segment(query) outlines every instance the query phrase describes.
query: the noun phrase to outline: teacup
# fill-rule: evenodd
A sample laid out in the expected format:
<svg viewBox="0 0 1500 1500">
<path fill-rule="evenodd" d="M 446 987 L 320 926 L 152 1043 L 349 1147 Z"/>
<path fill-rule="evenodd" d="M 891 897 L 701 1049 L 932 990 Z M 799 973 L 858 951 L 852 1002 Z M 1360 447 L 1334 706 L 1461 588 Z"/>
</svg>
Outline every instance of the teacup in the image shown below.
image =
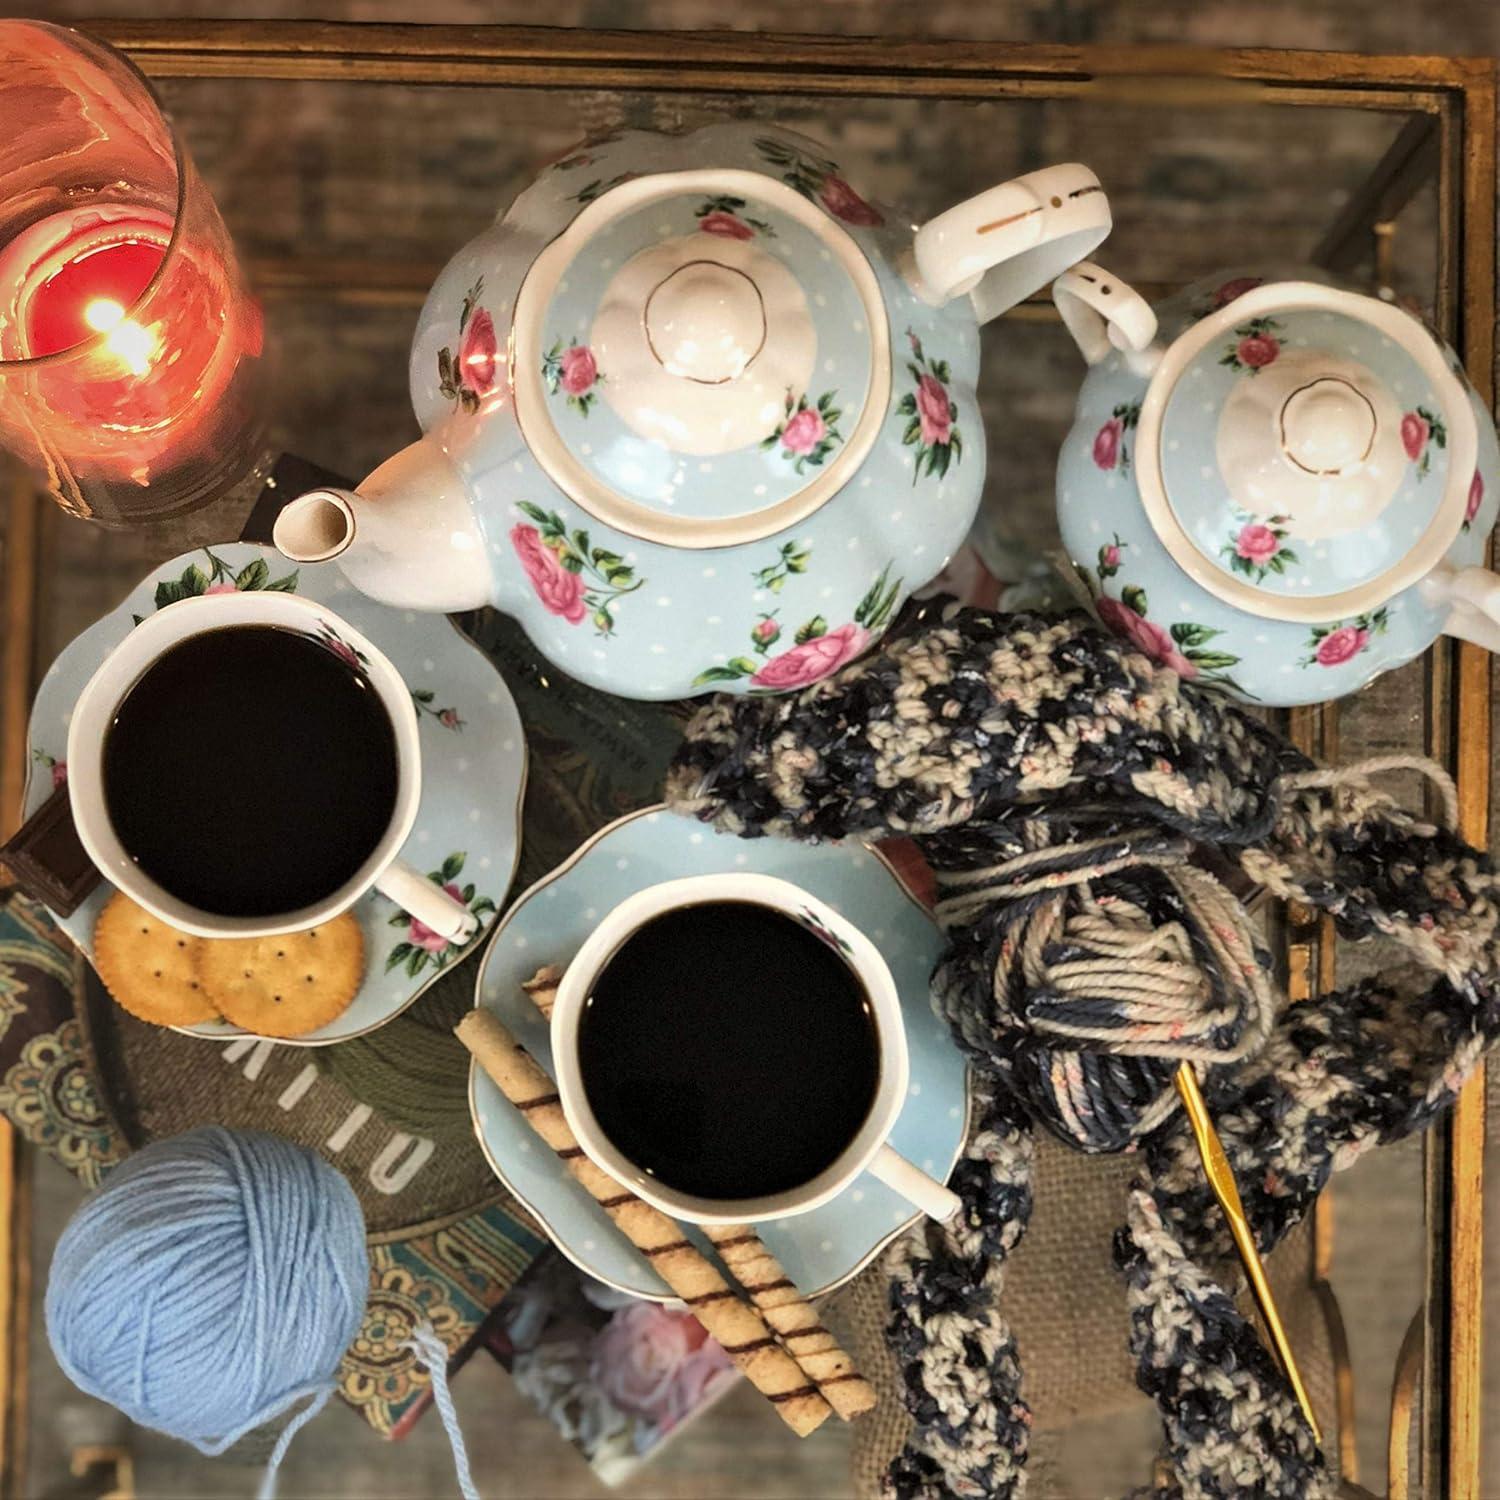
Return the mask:
<svg viewBox="0 0 1500 1500">
<path fill-rule="evenodd" d="M 889 968 L 871 940 L 826 903 L 790 882 L 758 873 L 726 873 L 668 881 L 635 893 L 603 917 L 564 971 L 551 1016 L 551 1042 L 556 1082 L 563 1111 L 581 1148 L 596 1165 L 632 1189 L 637 1195 L 678 1220 L 706 1224 L 754 1223 L 805 1213 L 833 1199 L 867 1170 L 929 1216 L 945 1221 L 961 1208 L 956 1195 L 900 1156 L 887 1142 L 908 1095 L 909 1062 L 900 1002 Z M 623 946 L 656 919 L 711 903 L 745 903 L 799 924 L 840 956 L 862 991 L 879 1058 L 869 1108 L 840 1151 L 809 1179 L 779 1192 L 748 1198 L 705 1197 L 662 1181 L 649 1168 L 631 1159 L 601 1126 L 589 1098 L 580 1046 L 581 1029 L 601 978 Z M 714 992 L 713 968 L 690 978 L 709 997 Z M 754 954 L 724 954 L 723 963 L 752 963 Z M 788 1096 L 785 1109 L 795 1114 L 799 1100 Z M 755 1140 L 746 1139 L 743 1150 L 755 1151 Z"/>
<path fill-rule="evenodd" d="M 290 593 L 269 590 L 198 597 L 179 601 L 142 620 L 105 659 L 84 688 L 73 710 L 68 737 L 69 795 L 78 836 L 93 863 L 110 882 L 155 915 L 183 932 L 210 938 L 262 936 L 307 929 L 337 916 L 374 888 L 435 932 L 454 941 L 466 941 L 478 927 L 471 912 L 397 855 L 411 832 L 420 800 L 421 772 L 418 720 L 407 684 L 375 644 L 323 605 Z M 313 902 L 270 914 L 242 915 L 205 910 L 169 890 L 146 872 L 118 834 L 106 796 L 105 751 L 107 738 L 130 691 L 165 654 L 196 636 L 243 626 L 271 627 L 330 643 L 341 664 L 358 673 L 379 698 L 394 736 L 394 794 L 390 816 L 351 876 Z M 327 836 L 328 830 L 312 824 L 305 831 L 309 840 Z M 233 859 L 233 838 L 225 838 L 225 859 Z"/>
</svg>

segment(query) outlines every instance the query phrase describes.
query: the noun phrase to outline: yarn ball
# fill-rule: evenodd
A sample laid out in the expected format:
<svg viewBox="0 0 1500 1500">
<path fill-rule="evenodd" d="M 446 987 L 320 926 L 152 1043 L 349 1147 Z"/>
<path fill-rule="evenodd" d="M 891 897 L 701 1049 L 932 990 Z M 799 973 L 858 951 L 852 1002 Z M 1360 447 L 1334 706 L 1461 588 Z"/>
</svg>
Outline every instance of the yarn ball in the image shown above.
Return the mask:
<svg viewBox="0 0 1500 1500">
<path fill-rule="evenodd" d="M 207 1126 L 146 1147 L 119 1166 L 71 1219 L 55 1248 L 45 1300 L 47 1334 L 62 1370 L 80 1389 L 113 1405 L 138 1424 L 185 1441 L 211 1456 L 310 1397 L 318 1399 L 289 1425 L 278 1450 L 331 1393 L 338 1362 L 360 1327 L 367 1296 L 369 1269 L 362 1212 L 353 1190 L 341 1174 L 309 1149 L 271 1135 Z"/>
</svg>

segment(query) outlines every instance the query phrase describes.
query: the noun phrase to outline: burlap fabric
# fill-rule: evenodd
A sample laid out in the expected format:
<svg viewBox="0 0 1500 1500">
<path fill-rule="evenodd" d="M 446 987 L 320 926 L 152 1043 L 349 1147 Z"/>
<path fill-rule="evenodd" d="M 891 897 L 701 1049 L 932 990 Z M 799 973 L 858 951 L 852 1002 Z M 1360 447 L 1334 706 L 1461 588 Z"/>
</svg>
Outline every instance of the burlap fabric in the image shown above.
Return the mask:
<svg viewBox="0 0 1500 1500">
<path fill-rule="evenodd" d="M 1126 1189 L 1136 1166 L 1131 1156 L 1085 1156 L 1037 1133 L 1035 1207 L 1028 1233 L 1008 1265 L 1003 1305 L 1016 1334 L 1025 1373 L 1024 1392 L 1033 1409 L 1034 1462 L 1029 1492 L 1034 1500 L 1061 1494 L 1049 1482 L 1046 1439 L 1085 1417 L 1101 1417 L 1147 1399 L 1137 1389 L 1127 1348 L 1128 1328 L 1124 1283 L 1112 1265 L 1112 1236 L 1123 1219 Z M 889 1274 L 883 1256 L 831 1300 L 824 1315 L 843 1335 L 855 1361 L 880 1392 L 879 1406 L 855 1425 L 852 1458 L 855 1491 L 862 1500 L 878 1500 L 883 1473 L 904 1443 L 909 1426 L 894 1361 L 885 1343 Z M 1310 1220 L 1292 1232 L 1267 1261 L 1274 1291 L 1323 1429 L 1325 1454 L 1336 1471 L 1338 1450 L 1333 1356 L 1327 1327 L 1313 1279 Z M 1120 1484 L 1140 1480 L 1133 1471 Z"/>
</svg>

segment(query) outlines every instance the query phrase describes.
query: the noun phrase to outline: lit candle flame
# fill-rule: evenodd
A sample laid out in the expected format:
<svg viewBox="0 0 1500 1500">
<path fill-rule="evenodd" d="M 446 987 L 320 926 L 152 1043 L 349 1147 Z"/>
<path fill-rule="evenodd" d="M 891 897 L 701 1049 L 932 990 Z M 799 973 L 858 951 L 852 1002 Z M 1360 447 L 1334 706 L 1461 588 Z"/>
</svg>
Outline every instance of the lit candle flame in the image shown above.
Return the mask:
<svg viewBox="0 0 1500 1500">
<path fill-rule="evenodd" d="M 154 336 L 139 324 L 126 318 L 125 309 L 119 302 L 109 298 L 95 298 L 88 303 L 83 312 L 84 322 L 92 329 L 107 335 L 104 341 L 104 347 L 123 362 L 132 374 L 139 376 L 147 373 L 157 342 Z"/>
</svg>

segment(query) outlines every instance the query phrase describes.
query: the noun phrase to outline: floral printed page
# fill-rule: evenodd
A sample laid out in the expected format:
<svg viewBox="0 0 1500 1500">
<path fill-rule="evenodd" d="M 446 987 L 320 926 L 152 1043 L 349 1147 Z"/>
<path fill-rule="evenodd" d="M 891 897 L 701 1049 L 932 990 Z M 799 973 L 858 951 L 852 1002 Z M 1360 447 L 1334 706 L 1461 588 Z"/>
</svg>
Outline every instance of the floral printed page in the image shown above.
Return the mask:
<svg viewBox="0 0 1500 1500">
<path fill-rule="evenodd" d="M 487 1348 L 510 1373 L 520 1389 L 579 1451 L 605 1485 L 620 1485 L 684 1423 L 719 1399 L 741 1377 L 725 1353 L 688 1312 L 630 1297 L 590 1278 L 555 1251 L 540 1255 L 487 1320 L 481 1333 Z"/>
</svg>

